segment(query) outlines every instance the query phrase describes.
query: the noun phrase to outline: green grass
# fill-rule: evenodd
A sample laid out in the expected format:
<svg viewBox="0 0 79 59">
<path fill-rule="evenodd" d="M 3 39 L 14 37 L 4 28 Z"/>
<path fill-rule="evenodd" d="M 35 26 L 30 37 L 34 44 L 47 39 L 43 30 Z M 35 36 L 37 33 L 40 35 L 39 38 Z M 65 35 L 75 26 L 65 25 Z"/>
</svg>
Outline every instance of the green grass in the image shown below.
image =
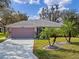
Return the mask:
<svg viewBox="0 0 79 59">
<path fill-rule="evenodd" d="M 0 43 L 6 40 L 6 35 L 4 33 L 0 33 Z"/>
<path fill-rule="evenodd" d="M 79 59 L 79 38 L 72 38 L 72 40 L 71 40 L 73 44 L 67 44 L 59 46 L 63 49 L 53 50 L 44 50 L 43 48 L 44 46 L 48 45 L 48 41 L 46 40 L 35 40 L 34 53 L 37 57 L 38 56 L 39 59 Z M 67 41 L 63 38 L 57 38 L 57 42 L 62 42 Z M 51 39 L 52 39 L 52 38 L 51 37 Z"/>
</svg>

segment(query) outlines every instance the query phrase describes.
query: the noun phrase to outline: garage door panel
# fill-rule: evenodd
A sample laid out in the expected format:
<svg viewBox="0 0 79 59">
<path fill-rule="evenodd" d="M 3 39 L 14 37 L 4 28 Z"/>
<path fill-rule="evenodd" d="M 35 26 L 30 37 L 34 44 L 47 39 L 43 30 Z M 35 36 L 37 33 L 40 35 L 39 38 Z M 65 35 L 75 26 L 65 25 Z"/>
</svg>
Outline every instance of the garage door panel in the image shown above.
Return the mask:
<svg viewBox="0 0 79 59">
<path fill-rule="evenodd" d="M 13 28 L 11 31 L 11 38 L 33 38 L 35 33 L 34 30 L 34 28 Z"/>
</svg>

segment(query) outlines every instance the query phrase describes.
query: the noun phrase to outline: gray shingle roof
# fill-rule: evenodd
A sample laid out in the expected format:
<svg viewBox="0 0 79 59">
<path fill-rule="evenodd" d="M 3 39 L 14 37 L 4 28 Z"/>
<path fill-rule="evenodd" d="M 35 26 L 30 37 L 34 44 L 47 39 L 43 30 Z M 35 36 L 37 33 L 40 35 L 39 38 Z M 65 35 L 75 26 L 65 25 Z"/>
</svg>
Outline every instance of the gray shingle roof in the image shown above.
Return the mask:
<svg viewBox="0 0 79 59">
<path fill-rule="evenodd" d="M 64 24 L 60 23 L 58 23 L 46 20 L 30 20 L 26 21 L 22 21 L 12 24 L 5 26 L 8 27 L 60 27 Z"/>
</svg>

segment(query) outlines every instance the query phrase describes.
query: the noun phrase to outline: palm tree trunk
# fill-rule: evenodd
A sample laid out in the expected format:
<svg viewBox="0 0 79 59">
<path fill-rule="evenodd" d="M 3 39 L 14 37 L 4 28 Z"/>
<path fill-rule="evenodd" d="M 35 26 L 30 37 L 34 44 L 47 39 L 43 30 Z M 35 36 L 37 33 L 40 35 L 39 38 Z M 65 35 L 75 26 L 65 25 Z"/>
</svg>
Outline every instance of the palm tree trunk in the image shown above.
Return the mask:
<svg viewBox="0 0 79 59">
<path fill-rule="evenodd" d="M 50 38 L 48 39 L 49 45 L 50 47 L 51 45 Z"/>
<path fill-rule="evenodd" d="M 66 36 L 64 35 L 65 38 L 68 43 L 68 40 Z"/>
<path fill-rule="evenodd" d="M 52 46 L 55 44 L 56 40 L 57 37 L 55 35 Z"/>
<path fill-rule="evenodd" d="M 6 28 L 4 26 L 4 34 L 6 34 Z"/>
<path fill-rule="evenodd" d="M 71 43 L 71 36 L 69 36 L 69 43 Z"/>
<path fill-rule="evenodd" d="M 67 42 L 71 43 L 71 30 L 69 33 L 69 41 Z"/>
</svg>

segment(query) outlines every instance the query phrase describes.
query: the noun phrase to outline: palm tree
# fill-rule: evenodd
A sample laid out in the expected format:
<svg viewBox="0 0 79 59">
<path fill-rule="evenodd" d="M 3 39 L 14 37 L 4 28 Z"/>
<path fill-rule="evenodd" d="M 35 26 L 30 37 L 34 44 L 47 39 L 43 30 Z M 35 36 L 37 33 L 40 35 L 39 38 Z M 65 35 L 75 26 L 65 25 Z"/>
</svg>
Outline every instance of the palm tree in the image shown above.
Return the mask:
<svg viewBox="0 0 79 59">
<path fill-rule="evenodd" d="M 49 45 L 49 46 L 53 46 L 56 41 L 57 38 L 60 32 L 58 31 L 61 29 L 57 28 L 44 28 L 40 34 L 40 39 L 48 39 Z M 54 37 L 53 42 L 51 44 L 50 40 L 50 37 Z"/>
<path fill-rule="evenodd" d="M 63 32 L 65 37 L 69 37 L 68 38 L 68 41 L 67 38 L 65 39 L 70 43 L 71 42 L 71 38 L 72 36 L 76 36 L 78 34 L 77 30 L 77 26 L 75 22 L 74 21 L 70 22 L 69 21 L 65 21 L 63 27 L 61 29 Z"/>
<path fill-rule="evenodd" d="M 78 31 L 79 31 L 79 22 L 78 22 L 79 17 L 78 16 L 79 14 L 77 14 L 75 10 L 65 10 L 62 12 L 62 17 L 64 21 L 64 26 L 63 26 L 63 30 L 62 31 L 64 31 L 63 33 L 66 34 L 64 36 L 66 38 L 66 40 L 70 42 L 71 39 L 72 33 L 74 35 L 77 34 Z M 69 40 L 67 40 L 66 36 L 69 36 Z M 65 30 L 67 28 L 67 30 Z M 75 33 L 74 32 L 75 32 Z M 74 33 L 74 34 L 73 33 Z"/>
<path fill-rule="evenodd" d="M 40 34 L 40 39 L 48 39 L 49 46 L 51 46 L 50 38 L 51 36 L 51 32 L 49 28 L 46 28 L 42 29 L 42 30 Z"/>
<path fill-rule="evenodd" d="M 52 47 L 55 43 L 57 38 L 60 34 L 60 28 L 51 28 L 51 36 L 53 36 L 54 40 L 53 38 Z"/>
</svg>

